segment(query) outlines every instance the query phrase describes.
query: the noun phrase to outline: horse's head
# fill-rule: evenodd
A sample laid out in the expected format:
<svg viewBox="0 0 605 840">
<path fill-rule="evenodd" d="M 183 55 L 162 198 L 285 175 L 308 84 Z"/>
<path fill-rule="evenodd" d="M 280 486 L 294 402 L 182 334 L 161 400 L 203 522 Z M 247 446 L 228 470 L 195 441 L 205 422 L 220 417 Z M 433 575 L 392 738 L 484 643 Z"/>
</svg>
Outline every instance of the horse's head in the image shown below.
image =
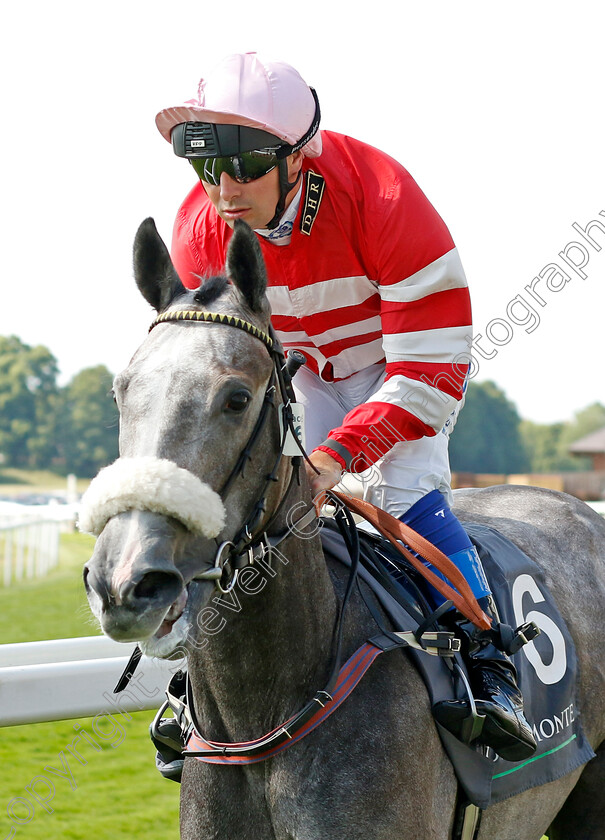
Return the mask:
<svg viewBox="0 0 605 840">
<path fill-rule="evenodd" d="M 143 222 L 134 241 L 135 280 L 142 294 L 158 313 L 152 330 L 125 370 L 115 378 L 114 391 L 120 414 L 120 458 L 95 478 L 82 504 L 81 527 L 99 535 L 93 556 L 85 568 L 85 580 L 90 606 L 107 634 L 118 641 L 147 640 L 145 648 L 149 654 L 166 655 L 183 643 L 202 603 L 207 600 L 232 546 L 266 523 L 268 512 L 283 493 L 290 473 L 289 462 L 279 462 L 280 434 L 275 403 L 279 401 L 281 375 L 272 344 L 264 265 L 256 237 L 244 223 L 237 224 L 228 249 L 225 275 L 206 280 L 197 291 L 186 291 L 179 279 L 152 220 Z M 218 546 L 228 544 L 217 559 Z"/>
</svg>

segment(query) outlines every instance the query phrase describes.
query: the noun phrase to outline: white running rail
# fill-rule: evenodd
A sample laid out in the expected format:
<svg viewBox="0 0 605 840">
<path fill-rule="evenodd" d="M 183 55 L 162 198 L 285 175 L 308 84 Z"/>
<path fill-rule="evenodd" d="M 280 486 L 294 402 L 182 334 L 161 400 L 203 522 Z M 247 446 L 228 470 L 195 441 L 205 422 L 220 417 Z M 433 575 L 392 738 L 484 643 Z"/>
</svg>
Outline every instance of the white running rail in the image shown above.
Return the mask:
<svg viewBox="0 0 605 840">
<path fill-rule="evenodd" d="M 25 519 L 0 524 L 0 561 L 2 568 L 0 584 L 8 587 L 25 579 L 44 576 L 58 564 L 59 550 L 60 522 L 55 520 L 33 519 Z"/>
<path fill-rule="evenodd" d="M 0 645 L 0 727 L 52 721 L 66 720 L 116 713 L 125 713 L 159 708 L 165 699 L 164 691 L 172 674 L 183 664 L 182 660 L 170 662 L 143 657 L 128 688 L 120 694 L 114 694 L 113 690 L 126 665 L 135 646 L 116 643 L 104 637 L 82 638 Z"/>
</svg>

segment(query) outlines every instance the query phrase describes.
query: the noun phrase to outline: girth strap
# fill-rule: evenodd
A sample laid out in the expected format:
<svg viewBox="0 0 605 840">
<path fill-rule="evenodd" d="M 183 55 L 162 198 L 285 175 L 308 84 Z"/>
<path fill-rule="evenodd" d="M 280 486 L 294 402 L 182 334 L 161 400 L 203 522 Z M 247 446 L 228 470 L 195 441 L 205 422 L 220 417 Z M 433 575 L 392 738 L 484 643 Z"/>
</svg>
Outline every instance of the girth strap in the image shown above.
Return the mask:
<svg viewBox="0 0 605 840">
<path fill-rule="evenodd" d="M 186 736 L 184 755 L 194 757 L 206 763 L 217 764 L 251 764 L 266 760 L 293 745 L 314 730 L 340 706 L 353 690 L 377 657 L 386 650 L 407 646 L 407 641 L 402 638 L 397 646 L 391 639 L 385 639 L 385 647 L 379 647 L 380 639 L 365 642 L 341 668 L 332 694 L 320 690 L 307 705 L 296 715 L 260 739 L 237 743 L 222 743 L 206 740 L 192 726 Z"/>
<path fill-rule="evenodd" d="M 452 655 L 456 648 L 451 642 L 450 634 L 427 633 L 419 644 L 411 631 L 376 636 L 364 643 L 341 668 L 331 694 L 325 690 L 318 691 L 312 699 L 302 710 L 272 731 L 260 738 L 252 741 L 224 743 L 211 741 L 201 735 L 191 722 L 185 734 L 183 756 L 191 756 L 205 763 L 228 765 L 245 765 L 261 762 L 276 755 L 299 741 L 323 723 L 349 696 L 378 656 L 385 652 L 412 646 L 437 655 Z M 156 722 L 160 719 L 166 708 L 170 706 L 182 725 L 182 713 L 184 708 L 191 707 L 190 698 L 186 704 L 172 696 L 168 689 L 168 703 L 161 709 Z"/>
</svg>

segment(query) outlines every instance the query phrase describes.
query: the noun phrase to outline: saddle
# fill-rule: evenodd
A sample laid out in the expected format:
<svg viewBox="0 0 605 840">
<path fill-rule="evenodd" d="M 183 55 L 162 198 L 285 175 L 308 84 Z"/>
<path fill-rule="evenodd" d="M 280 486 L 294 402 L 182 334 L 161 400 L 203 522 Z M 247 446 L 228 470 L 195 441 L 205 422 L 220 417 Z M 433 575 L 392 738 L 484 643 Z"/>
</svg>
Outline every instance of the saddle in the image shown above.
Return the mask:
<svg viewBox="0 0 605 840">
<path fill-rule="evenodd" d="M 496 646 L 514 656 L 527 717 L 538 743 L 537 753 L 526 761 L 507 762 L 488 748 L 479 747 L 474 741 L 473 721 L 469 720 L 465 735 L 460 741 L 436 722 L 438 732 L 456 773 L 466 803 L 481 810 L 526 790 L 560 778 L 591 760 L 595 754 L 585 736 L 576 703 L 578 667 L 573 640 L 550 592 L 540 568 L 513 543 L 491 527 L 474 523 L 462 523 L 480 556 L 496 601 L 502 624 L 497 628 L 491 628 Z M 360 536 L 362 557 L 360 573 L 395 628 L 404 628 L 416 624 L 422 629 L 421 619 L 436 630 L 451 627 L 447 611 L 451 603 L 432 613 L 424 594 L 426 577 L 395 550 L 391 542 L 364 533 Z M 456 652 L 452 658 L 428 656 L 411 646 L 407 650 L 424 680 L 432 705 L 453 697 L 474 703 L 463 660 Z M 346 565 L 350 562 L 341 536 L 332 524 L 327 523 L 322 532 L 323 551 L 334 560 Z M 518 621 L 529 612 L 536 618 L 540 617 L 545 630 L 537 636 L 535 622 Z M 375 569 L 381 566 L 385 574 L 376 574 Z"/>
</svg>

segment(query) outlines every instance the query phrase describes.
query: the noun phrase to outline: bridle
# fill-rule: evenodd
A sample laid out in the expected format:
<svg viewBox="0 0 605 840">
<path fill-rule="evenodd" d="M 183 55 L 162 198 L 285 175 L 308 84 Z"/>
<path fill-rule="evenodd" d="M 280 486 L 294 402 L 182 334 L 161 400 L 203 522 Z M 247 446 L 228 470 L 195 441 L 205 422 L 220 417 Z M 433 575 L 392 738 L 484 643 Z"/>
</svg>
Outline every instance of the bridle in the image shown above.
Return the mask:
<svg viewBox="0 0 605 840">
<path fill-rule="evenodd" d="M 372 612 L 382 632 L 362 645 L 341 668 L 344 615 L 356 581 L 360 553 L 357 529 L 351 513 L 335 494 L 329 494 L 336 504 L 335 517 L 351 558 L 349 577 L 333 633 L 331 670 L 326 686 L 315 694 L 300 711 L 276 729 L 255 741 L 225 744 L 209 741 L 200 734 L 195 715 L 190 683 L 187 676 L 180 672 L 176 674 L 167 691 L 168 700 L 159 711 L 151 730 L 154 741 L 178 748 L 179 744 L 161 734 L 162 716 L 170 706 L 183 735 L 186 755 L 211 763 L 249 764 L 264 760 L 286 749 L 318 726 L 343 703 L 377 656 L 386 651 L 411 646 L 420 647 L 437 655 L 453 656 L 452 633 L 433 633 L 428 644 L 424 640 L 424 624 L 417 636 L 412 632 L 392 633 L 384 628 L 373 608 Z M 262 557 L 292 532 L 292 527 L 270 539 L 267 534 L 289 495 L 293 482 L 298 479 L 302 458 L 309 459 L 296 434 L 291 406 L 295 399 L 291 378 L 304 359 L 301 354 L 289 365 L 271 326 L 266 333 L 247 321 L 233 316 L 196 310 L 167 310 L 157 317 L 149 329 L 166 322 L 207 322 L 235 327 L 262 341 L 271 356 L 273 369 L 255 425 L 235 465 L 221 488 L 220 495 L 223 500 L 244 471 L 275 403 L 275 393 L 280 392 L 282 413 L 281 438 L 277 456 L 265 480 L 260 496 L 234 538 L 219 545 L 214 567 L 195 575 L 194 580 L 213 580 L 222 592 L 229 593 L 236 583 L 238 569 L 254 562 L 259 550 Z M 266 513 L 266 499 L 270 486 L 277 481 L 288 432 L 293 435 L 302 455 L 292 456 L 292 470 L 286 491 L 260 533 L 259 528 Z M 114 692 L 120 692 L 128 682 L 141 655 L 140 649 L 133 654 Z M 313 504 L 295 524 L 297 529 L 305 526 L 317 516 Z M 229 580 L 225 580 L 226 567 L 231 567 Z"/>
<path fill-rule="evenodd" d="M 239 570 L 254 563 L 257 556 L 261 556 L 284 539 L 290 533 L 291 528 L 271 539 L 267 535 L 284 506 L 294 483 L 298 483 L 302 458 L 309 459 L 294 429 L 292 405 L 296 400 L 291 379 L 304 361 L 304 356 L 300 352 L 289 353 L 288 361 L 271 325 L 267 333 L 253 324 L 236 316 L 199 310 L 169 309 L 159 314 L 148 329 L 150 333 L 158 324 L 190 322 L 220 324 L 241 330 L 261 341 L 269 353 L 273 367 L 256 422 L 234 466 L 218 492 L 223 502 L 239 477 L 243 477 L 252 452 L 264 429 L 272 410 L 276 410 L 275 397 L 277 393 L 281 399 L 278 408 L 281 412 L 280 443 L 275 460 L 251 509 L 235 536 L 231 540 L 218 543 L 214 565 L 196 575 L 192 580 L 203 581 L 213 580 L 220 593 L 227 594 L 235 587 Z M 302 453 L 291 458 L 291 473 L 286 490 L 269 519 L 261 528 L 267 509 L 267 496 L 273 484 L 277 482 L 286 440 L 290 433 Z M 312 506 L 296 524 L 303 528 L 316 514 Z"/>
<path fill-rule="evenodd" d="M 229 594 L 236 585 L 240 569 L 253 565 L 256 560 L 263 557 L 285 539 L 293 530 L 292 526 L 276 536 L 268 536 L 271 525 L 282 510 L 294 483 L 299 481 L 299 474 L 302 458 L 310 462 L 295 430 L 291 405 L 296 401 L 291 379 L 306 359 L 300 351 L 290 351 L 288 361 L 271 325 L 267 333 L 248 321 L 236 316 L 199 310 L 168 309 L 158 315 L 150 325 L 149 332 L 160 324 L 190 322 L 220 324 L 239 329 L 261 341 L 269 353 L 273 366 L 260 411 L 253 429 L 234 466 L 218 493 L 223 501 L 237 479 L 242 476 L 256 444 L 269 417 L 269 411 L 275 408 L 275 394 L 279 388 L 282 415 L 280 447 L 260 494 L 236 535 L 229 541 L 218 542 L 214 564 L 196 574 L 192 581 L 211 581 L 222 594 Z M 262 531 L 258 534 L 258 527 L 266 512 L 266 498 L 271 485 L 278 480 L 278 473 L 284 453 L 285 440 L 289 432 L 302 453 L 291 458 L 291 475 L 285 492 Z M 137 644 L 114 690 L 117 694 L 126 688 L 142 656 L 142 651 Z M 317 515 L 312 504 L 304 515 L 293 525 L 303 530 Z"/>
</svg>

